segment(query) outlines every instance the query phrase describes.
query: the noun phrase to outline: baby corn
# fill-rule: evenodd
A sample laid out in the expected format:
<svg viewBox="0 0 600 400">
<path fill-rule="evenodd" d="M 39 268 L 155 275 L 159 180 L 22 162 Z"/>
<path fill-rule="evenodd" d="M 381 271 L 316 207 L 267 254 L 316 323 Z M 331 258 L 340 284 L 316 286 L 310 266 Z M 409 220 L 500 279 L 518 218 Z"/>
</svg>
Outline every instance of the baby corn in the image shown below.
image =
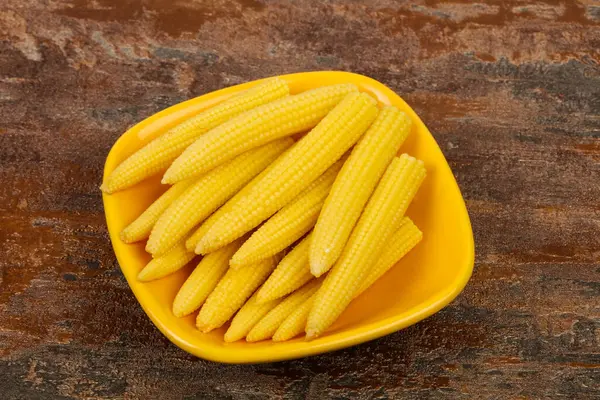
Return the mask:
<svg viewBox="0 0 600 400">
<path fill-rule="evenodd" d="M 197 253 L 203 256 L 177 293 L 172 304 L 173 316 L 184 317 L 194 313 L 196 329 L 205 334 L 221 327 L 226 343 L 245 339 L 248 343 L 271 339 L 276 342 L 289 340 L 305 332 L 306 340 L 311 340 L 327 332 L 352 301 L 369 288 L 422 240 L 423 234 L 405 213 L 425 178 L 426 172 L 423 162 L 406 154 L 395 156 L 412 129 L 412 119 L 393 105 L 378 106 L 377 100 L 351 83 L 325 86 L 291 95 L 287 81 L 272 77 L 201 112 L 195 107 L 177 107 L 178 120 L 188 119 L 176 125 L 173 118 L 140 149 L 119 164 L 100 187 L 106 195 L 127 188 L 164 170 L 162 183 L 172 185 L 119 233 L 123 243 L 131 243 L 147 239 L 145 250 L 154 257 L 138 274 L 138 280 L 146 282 L 167 276 L 193 261 Z"/>
<path fill-rule="evenodd" d="M 304 332 L 308 316 L 313 304 L 316 293 L 306 300 L 291 313 L 281 324 L 274 334 L 272 340 L 277 342 L 291 339 Z"/>
<path fill-rule="evenodd" d="M 321 280 L 314 280 L 290 295 L 263 317 L 250 331 L 246 337 L 247 342 L 253 342 L 271 338 L 284 320 L 297 308 L 315 293 L 321 284 Z"/>
<path fill-rule="evenodd" d="M 169 251 L 160 257 L 152 259 L 138 274 L 138 280 L 146 282 L 161 278 L 170 274 L 182 268 L 195 257 L 194 253 L 187 251 L 183 242 L 180 242 Z"/>
<path fill-rule="evenodd" d="M 392 267 L 420 242 L 423 236 L 422 232 L 418 228 L 408 217 L 404 217 L 401 221 L 401 225 L 391 238 L 386 246 L 385 250 L 374 265 L 369 271 L 366 277 L 355 294 L 354 298 L 359 296 Z"/>
<path fill-rule="evenodd" d="M 236 270 L 229 269 L 225 275 L 219 282 L 202 307 L 198 315 L 196 322 L 198 329 L 205 333 L 220 327 L 234 315 L 258 287 L 264 282 L 267 277 L 273 270 L 276 264 L 276 258 L 273 257 L 258 263 L 236 271 Z M 235 247 L 239 248 L 243 239 L 236 242 Z"/>
<path fill-rule="evenodd" d="M 196 267 L 182 286 L 176 296 L 173 303 L 173 314 L 178 317 L 182 317 L 191 313 L 202 306 L 206 299 L 214 289 L 226 272 L 229 264 L 229 260 L 237 249 L 236 242 L 205 256 Z"/>
<path fill-rule="evenodd" d="M 313 235 L 312 233 L 304 238 L 298 245 L 281 260 L 274 271 L 260 289 L 257 294 L 257 301 L 260 303 L 268 302 L 272 300 L 280 298 L 303 286 L 307 282 L 314 278 L 310 271 L 308 260 L 309 245 Z"/>
<path fill-rule="evenodd" d="M 273 165 L 272 164 L 264 170 L 237 193 L 202 223 L 198 229 L 190 236 L 186 242 L 186 248 L 190 251 L 195 251 L 199 242 L 213 225 L 217 221 L 224 215 L 231 211 L 236 203 L 242 198 L 248 195 L 262 178 L 264 176 L 272 169 Z M 200 254 L 198 250 L 196 254 Z"/>
<path fill-rule="evenodd" d="M 177 183 L 171 187 L 156 200 L 135 220 L 124 229 L 120 235 L 122 241 L 126 243 L 131 243 L 143 240 L 148 238 L 153 227 L 160 216 L 169 206 L 175 200 L 195 181 L 193 180 L 187 180 Z"/>
<path fill-rule="evenodd" d="M 229 328 L 223 337 L 226 342 L 233 342 L 244 338 L 248 333 L 263 317 L 280 303 L 282 299 L 278 299 L 267 302 L 259 303 L 257 301 L 257 294 L 255 293 L 244 305 L 235 316 L 232 321 Z"/>
</svg>

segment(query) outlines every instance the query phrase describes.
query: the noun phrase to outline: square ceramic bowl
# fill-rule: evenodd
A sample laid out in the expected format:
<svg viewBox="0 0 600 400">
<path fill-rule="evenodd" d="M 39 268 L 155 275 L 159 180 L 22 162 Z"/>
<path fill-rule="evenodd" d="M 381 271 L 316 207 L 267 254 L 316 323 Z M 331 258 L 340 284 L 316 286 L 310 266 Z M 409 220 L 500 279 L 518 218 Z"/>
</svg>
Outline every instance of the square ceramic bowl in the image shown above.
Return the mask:
<svg viewBox="0 0 600 400">
<path fill-rule="evenodd" d="M 350 82 L 372 95 L 382 104 L 393 104 L 408 114 L 414 122 L 412 132 L 400 150 L 424 161 L 428 175 L 407 213 L 424 233 L 423 241 L 368 290 L 352 302 L 335 324 L 320 338 L 306 342 L 303 337 L 280 343 L 270 341 L 225 343 L 222 338 L 227 326 L 207 334 L 199 332 L 194 325 L 196 313 L 184 318 L 177 318 L 172 314 L 171 306 L 176 293 L 191 271 L 192 264 L 170 276 L 148 283 L 137 282 L 136 275 L 151 258 L 144 250 L 145 242 L 127 245 L 119 239 L 119 232 L 134 219 L 165 190 L 158 177 L 146 181 L 130 189 L 111 195 L 103 195 L 106 218 L 112 244 L 123 273 L 140 304 L 153 323 L 175 344 L 187 352 L 206 359 L 227 363 L 251 363 L 284 360 L 322 353 L 362 343 L 399 330 L 420 321 L 438 311 L 450 302 L 462 291 L 472 272 L 474 261 L 474 242 L 468 214 L 459 189 L 447 162 L 430 132 L 413 110 L 396 94 L 382 84 L 368 77 L 346 72 L 308 72 L 281 76 L 295 93 L 320 86 Z M 123 134 L 112 148 L 105 163 L 104 175 L 105 179 L 116 166 L 130 154 L 177 123 L 259 82 L 255 81 L 210 93 L 173 106 L 142 121 Z"/>
</svg>

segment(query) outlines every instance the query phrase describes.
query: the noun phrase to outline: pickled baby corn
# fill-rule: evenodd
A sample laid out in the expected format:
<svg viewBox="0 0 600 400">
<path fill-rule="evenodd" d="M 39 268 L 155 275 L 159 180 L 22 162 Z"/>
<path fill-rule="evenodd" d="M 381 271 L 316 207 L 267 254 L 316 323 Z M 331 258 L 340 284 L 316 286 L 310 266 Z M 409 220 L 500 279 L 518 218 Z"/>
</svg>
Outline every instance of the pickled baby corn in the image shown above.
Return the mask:
<svg viewBox="0 0 600 400">
<path fill-rule="evenodd" d="M 297 308 L 315 293 L 321 284 L 322 280 L 321 279 L 310 282 L 297 291 L 291 294 L 264 316 L 250 331 L 246 337 L 247 342 L 253 342 L 271 338 L 284 320 Z"/>
<path fill-rule="evenodd" d="M 308 315 L 312 307 L 316 293 L 315 293 L 294 310 L 281 324 L 274 334 L 272 340 L 276 342 L 285 341 L 293 338 L 303 333 L 304 333 Z"/>
<path fill-rule="evenodd" d="M 425 176 L 425 170 L 422 162 L 404 154 L 391 162 L 366 206 L 343 251 L 341 256 L 327 276 L 323 284 L 316 295 L 313 307 L 309 314 L 306 329 L 307 339 L 312 339 L 323 333 L 338 317 L 350 302 L 369 271 L 369 266 L 373 265 L 389 239 L 399 226 L 403 215 Z"/>
<path fill-rule="evenodd" d="M 378 112 L 375 100 L 367 94 L 350 93 L 310 132 L 300 140 L 287 152 L 275 162 L 271 170 L 261 180 L 248 195 L 242 198 L 235 204 L 230 212 L 222 216 L 199 242 L 196 250 L 203 254 L 213 251 L 234 240 L 249 231 L 268 218 L 288 203 L 343 155 L 360 137 L 375 118 Z"/>
<path fill-rule="evenodd" d="M 268 302 L 282 297 L 301 287 L 306 283 L 314 278 L 310 271 L 308 258 L 310 242 L 312 240 L 313 234 L 308 235 L 287 254 L 280 262 L 264 284 L 262 285 L 257 294 L 257 301 L 260 303 Z"/>
<path fill-rule="evenodd" d="M 154 258 L 141 270 L 137 276 L 138 280 L 146 282 L 161 278 L 170 274 L 182 268 L 195 257 L 194 253 L 187 251 L 183 242 L 180 242 L 169 251 L 160 257 Z"/>
<path fill-rule="evenodd" d="M 354 295 L 354 299 L 359 296 L 392 267 L 421 241 L 423 234 L 409 217 L 405 217 L 401 220 L 399 229 L 394 233 L 385 247 L 385 249 L 375 264 L 370 268 L 366 277 Z"/>
<path fill-rule="evenodd" d="M 343 164 L 343 160 L 339 160 L 330 167 L 327 171 L 311 184 L 291 202 L 280 210 L 255 231 L 250 237 L 233 256 L 230 263 L 232 268 L 239 268 L 276 254 L 285 249 L 310 230 L 316 222 L 324 202 L 337 175 Z"/>
<path fill-rule="evenodd" d="M 317 88 L 271 102 L 246 112 L 216 127 L 201 137 L 186 149 L 173 163 L 163 177 L 163 183 L 173 183 L 199 175 L 223 163 L 239 154 L 279 138 L 305 131 L 312 128 L 336 106 L 348 93 L 357 91 L 357 87 L 352 84 L 340 84 Z"/>
<path fill-rule="evenodd" d="M 244 305 L 235 316 L 224 336 L 224 340 L 227 342 L 233 342 L 245 338 L 248 333 L 263 317 L 280 303 L 282 299 L 278 299 L 267 302 L 259 303 L 257 301 L 257 294 L 255 293 Z"/>
<path fill-rule="evenodd" d="M 202 307 L 197 317 L 196 322 L 197 328 L 201 331 L 205 333 L 220 327 L 232 317 L 243 305 L 252 294 L 265 280 L 275 267 L 277 260 L 275 256 L 253 265 L 248 266 L 239 270 L 235 270 L 229 269 L 225 275 L 219 282 Z M 236 241 L 234 247 L 239 248 L 243 239 Z"/>
<path fill-rule="evenodd" d="M 386 106 L 380 113 L 368 130 L 358 143 L 337 178 L 326 201 L 314 230 L 314 238 L 310 250 L 310 263 L 312 275 L 319 276 L 328 271 L 338 258 L 341 253 L 348 238 L 366 203 L 391 160 L 396 154 L 400 146 L 409 134 L 412 123 L 408 116 L 393 106 Z"/>
<path fill-rule="evenodd" d="M 204 302 L 217 285 L 228 269 L 229 260 L 237 248 L 236 243 L 231 244 L 203 257 L 203 258 L 181 287 L 174 300 L 172 309 L 175 316 L 182 317 L 191 313 L 202 306 Z"/>
<path fill-rule="evenodd" d="M 158 220 L 152 230 L 146 247 L 147 251 L 154 255 L 162 254 L 231 197 L 250 180 L 264 169 L 279 155 L 294 142 L 291 138 L 284 138 L 272 142 L 238 156 L 229 162 L 211 171 L 199 179 L 168 207 Z"/>
<path fill-rule="evenodd" d="M 279 78 L 273 78 L 265 81 L 208 109 L 189 119 L 184 121 L 150 142 L 125 160 L 110 174 L 106 182 L 100 188 L 106 193 L 112 193 L 129 187 L 165 169 L 191 144 L 200 136 L 211 129 L 220 125 L 231 118 L 248 110 L 288 95 L 289 89 L 286 82 Z"/>
<path fill-rule="evenodd" d="M 187 180 L 177 183 L 171 187 L 156 200 L 135 220 L 124 229 L 120 235 L 122 241 L 126 243 L 131 243 L 143 240 L 148 238 L 153 227 L 163 212 L 168 208 L 170 204 L 178 198 L 190 185 L 194 183 L 194 180 Z"/>
</svg>

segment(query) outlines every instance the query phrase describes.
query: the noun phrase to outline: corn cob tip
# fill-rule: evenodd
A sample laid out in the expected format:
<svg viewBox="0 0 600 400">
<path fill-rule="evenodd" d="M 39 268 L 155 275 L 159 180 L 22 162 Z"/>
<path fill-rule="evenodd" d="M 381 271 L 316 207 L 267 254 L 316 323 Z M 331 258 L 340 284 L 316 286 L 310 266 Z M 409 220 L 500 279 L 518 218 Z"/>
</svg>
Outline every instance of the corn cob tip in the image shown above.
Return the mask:
<svg viewBox="0 0 600 400">
<path fill-rule="evenodd" d="M 317 330 L 312 329 L 308 329 L 306 332 L 305 339 L 306 341 L 310 341 L 316 339 L 319 335 L 317 331 Z"/>
<path fill-rule="evenodd" d="M 110 188 L 105 184 L 107 183 L 102 183 L 99 188 L 102 192 L 107 194 L 111 194 L 114 192 L 110 190 Z"/>
<path fill-rule="evenodd" d="M 149 281 L 153 280 L 149 273 L 148 269 L 144 268 L 138 273 L 137 277 L 138 281 L 145 282 L 149 282 Z"/>
<path fill-rule="evenodd" d="M 196 327 L 200 332 L 204 333 L 208 333 L 217 328 L 217 327 L 212 324 L 204 322 L 200 320 L 199 313 L 196 318 Z"/>
<path fill-rule="evenodd" d="M 256 300 L 257 304 L 263 304 L 273 299 L 271 299 L 259 289 Z"/>
<path fill-rule="evenodd" d="M 151 254 L 153 258 L 157 255 L 153 254 L 155 253 L 155 248 L 154 248 L 147 242 L 145 247 L 145 251 L 150 254 Z"/>
<path fill-rule="evenodd" d="M 284 342 L 294 338 L 300 336 L 300 334 L 293 336 L 294 337 L 284 336 L 280 335 L 276 332 L 271 339 L 274 342 Z"/>
<path fill-rule="evenodd" d="M 213 240 L 208 240 L 208 237 L 213 230 L 209 230 L 205 236 L 201 239 L 199 241 L 196 247 L 194 252 L 199 255 L 205 255 L 213 252 L 221 248 L 226 245 L 231 243 L 231 241 L 224 243 L 222 242 L 216 246 Z M 241 268 L 231 268 L 237 270 Z M 218 236 L 217 239 L 221 239 Z"/>
<path fill-rule="evenodd" d="M 256 302 L 258 304 L 264 304 L 268 302 L 272 301 L 278 298 L 278 297 L 271 296 L 267 293 L 262 294 L 259 287 L 259 291 L 257 295 Z M 279 297 L 280 299 L 284 297 L 286 296 L 281 296 Z"/>
<path fill-rule="evenodd" d="M 172 311 L 173 315 L 177 317 L 177 318 L 181 318 L 185 316 L 183 312 L 178 308 L 175 307 L 175 303 L 172 308 Z"/>
<path fill-rule="evenodd" d="M 328 271 L 327 267 L 324 263 L 320 262 L 310 262 L 310 270 L 311 274 L 317 278 L 321 276 Z"/>
<path fill-rule="evenodd" d="M 203 240 L 201 239 L 198 243 L 194 251 L 196 254 L 201 255 L 205 254 L 207 251 L 207 243 Z"/>
<path fill-rule="evenodd" d="M 203 333 L 208 333 L 215 329 L 215 327 L 208 325 L 201 325 L 199 326 L 197 325 L 198 330 Z"/>
<path fill-rule="evenodd" d="M 125 229 L 121 231 L 119 235 L 120 238 L 123 242 L 128 244 L 132 242 L 129 237 L 128 232 L 127 234 L 127 229 Z"/>
<path fill-rule="evenodd" d="M 224 341 L 227 343 L 231 343 L 236 341 L 239 340 L 239 339 L 232 334 L 228 331 L 227 331 L 224 336 Z"/>
<path fill-rule="evenodd" d="M 232 263 L 231 260 L 229 266 L 232 270 L 236 271 L 241 269 L 252 264 L 246 264 Z"/>
<path fill-rule="evenodd" d="M 128 226 L 119 233 L 120 240 L 124 242 L 124 243 L 129 244 L 141 241 L 142 239 L 133 232 L 132 231 Z"/>
<path fill-rule="evenodd" d="M 153 259 L 161 256 L 169 252 L 173 247 L 174 246 L 172 246 L 167 249 L 165 249 L 158 251 L 159 249 L 155 246 L 150 245 L 148 240 L 145 247 L 145 251 L 151 255 Z"/>
<path fill-rule="evenodd" d="M 231 269 L 237 270 L 247 265 L 249 265 L 249 264 L 242 261 L 238 255 L 239 251 L 234 254 L 230 260 L 229 264 Z"/>
<path fill-rule="evenodd" d="M 249 336 L 246 337 L 246 342 L 251 343 L 252 343 L 256 342 L 261 341 L 266 339 L 253 337 L 249 335 Z"/>
</svg>

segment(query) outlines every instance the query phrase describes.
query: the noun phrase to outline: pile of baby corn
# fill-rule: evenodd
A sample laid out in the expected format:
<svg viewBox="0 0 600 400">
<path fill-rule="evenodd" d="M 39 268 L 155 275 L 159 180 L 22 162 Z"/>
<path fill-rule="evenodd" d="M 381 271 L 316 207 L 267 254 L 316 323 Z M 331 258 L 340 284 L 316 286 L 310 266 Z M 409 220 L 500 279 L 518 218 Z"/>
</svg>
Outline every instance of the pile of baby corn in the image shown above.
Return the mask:
<svg viewBox="0 0 600 400">
<path fill-rule="evenodd" d="M 172 186 L 122 231 L 121 238 L 126 244 L 147 239 L 146 250 L 154 257 L 137 276 L 140 281 L 156 280 L 181 269 L 198 255 L 203 255 L 173 301 L 173 314 L 180 318 L 199 310 L 195 323 L 200 331 L 207 332 L 231 322 L 223 339 L 228 342 L 244 339 L 250 342 L 268 339 L 285 341 L 305 332 L 308 340 L 318 337 L 336 320 L 352 300 L 368 288 L 421 240 L 422 232 L 404 214 L 426 175 L 423 162 L 406 154 L 396 155 L 411 129 L 411 119 L 393 106 L 378 107 L 375 99 L 351 83 L 326 86 L 291 95 L 285 80 L 273 77 L 186 120 L 150 142 L 121 163 L 108 177 L 101 188 L 107 194 L 126 189 L 153 175 L 164 172 L 162 183 Z"/>
</svg>

